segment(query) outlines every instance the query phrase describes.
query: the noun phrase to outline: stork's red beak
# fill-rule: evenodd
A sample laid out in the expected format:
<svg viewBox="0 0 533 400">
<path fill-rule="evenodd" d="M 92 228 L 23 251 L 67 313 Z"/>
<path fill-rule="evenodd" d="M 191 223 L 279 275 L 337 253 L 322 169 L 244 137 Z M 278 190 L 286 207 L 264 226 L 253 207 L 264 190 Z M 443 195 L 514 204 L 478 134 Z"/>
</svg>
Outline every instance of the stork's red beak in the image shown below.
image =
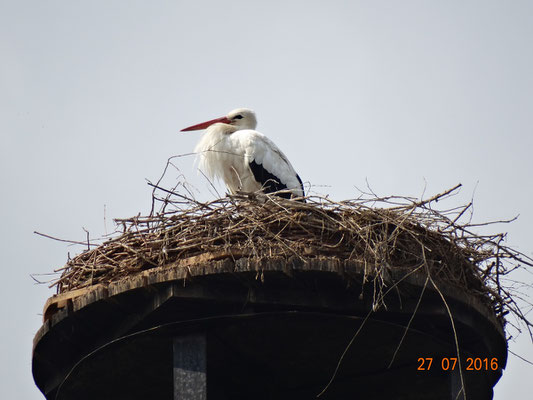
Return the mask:
<svg viewBox="0 0 533 400">
<path fill-rule="evenodd" d="M 232 122 L 227 118 L 226 116 L 222 117 L 211 120 L 198 124 L 182 129 L 181 131 L 191 131 L 205 129 L 212 125 L 216 123 L 224 123 L 228 124 Z"/>
</svg>

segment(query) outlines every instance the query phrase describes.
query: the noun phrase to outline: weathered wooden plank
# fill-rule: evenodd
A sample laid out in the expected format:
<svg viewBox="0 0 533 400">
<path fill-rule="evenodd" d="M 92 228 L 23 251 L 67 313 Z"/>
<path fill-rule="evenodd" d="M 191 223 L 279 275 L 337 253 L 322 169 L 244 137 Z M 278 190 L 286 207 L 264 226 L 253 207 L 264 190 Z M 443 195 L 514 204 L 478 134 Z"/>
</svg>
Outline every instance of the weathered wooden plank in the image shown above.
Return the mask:
<svg viewBox="0 0 533 400">
<path fill-rule="evenodd" d="M 126 277 L 107 285 L 101 284 L 72 291 L 51 297 L 46 303 L 43 314 L 45 322 L 60 310 L 65 309 L 69 302 L 72 302 L 74 311 L 78 310 L 93 302 L 112 297 L 131 290 L 172 281 L 180 281 L 184 283 L 194 278 L 209 275 L 229 273 L 256 272 L 259 279 L 266 271 L 277 271 L 282 272 L 289 277 L 293 277 L 295 272 L 302 272 L 311 271 L 336 273 L 344 280 L 360 279 L 365 270 L 362 263 L 355 261 L 343 261 L 336 258 L 321 257 L 303 261 L 295 257 L 288 259 L 281 257 L 273 257 L 266 260 L 260 260 L 242 257 L 235 260 L 227 257 L 231 250 L 204 254 L 201 259 L 210 261 L 199 262 L 200 258 L 194 258 L 198 262 L 191 265 L 184 265 L 192 262 L 194 257 L 183 260 L 184 264 L 177 262 L 167 264 L 163 266 L 143 271 L 135 275 Z M 441 290 L 445 290 L 448 296 L 464 301 L 468 301 L 469 305 L 480 311 L 484 311 L 484 315 L 496 322 L 489 309 L 473 297 L 465 298 L 464 294 L 452 286 L 440 283 Z M 425 274 L 411 274 L 404 280 L 404 276 L 411 271 L 392 268 L 390 272 L 394 281 L 410 282 L 416 286 L 424 285 Z"/>
<path fill-rule="evenodd" d="M 92 286 L 86 287 L 55 295 L 49 298 L 46 302 L 43 309 L 43 322 L 47 321 L 57 310 L 66 307 L 68 303 L 68 301 L 78 297 L 83 296 L 89 293 L 97 290 L 104 286 L 101 284 Z"/>
</svg>

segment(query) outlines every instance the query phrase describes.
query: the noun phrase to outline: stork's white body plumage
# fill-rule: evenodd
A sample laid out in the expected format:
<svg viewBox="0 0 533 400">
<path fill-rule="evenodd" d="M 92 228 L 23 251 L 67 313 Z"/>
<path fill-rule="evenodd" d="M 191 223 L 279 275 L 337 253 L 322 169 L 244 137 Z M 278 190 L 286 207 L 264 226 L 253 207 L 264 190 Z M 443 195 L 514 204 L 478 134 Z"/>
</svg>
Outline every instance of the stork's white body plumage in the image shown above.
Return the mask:
<svg viewBox="0 0 533 400">
<path fill-rule="evenodd" d="M 194 150 L 198 155 L 199 168 L 210 178 L 214 179 L 218 178 L 224 181 L 230 193 L 242 192 L 255 192 L 261 190 L 268 193 L 277 192 L 280 196 L 288 198 L 295 197 L 304 197 L 304 192 L 302 182 L 287 158 L 279 148 L 271 140 L 261 133 L 254 130 L 256 123 L 255 113 L 248 109 L 238 109 L 230 112 L 227 116 L 189 127 L 183 130 L 190 130 L 207 129 Z"/>
</svg>

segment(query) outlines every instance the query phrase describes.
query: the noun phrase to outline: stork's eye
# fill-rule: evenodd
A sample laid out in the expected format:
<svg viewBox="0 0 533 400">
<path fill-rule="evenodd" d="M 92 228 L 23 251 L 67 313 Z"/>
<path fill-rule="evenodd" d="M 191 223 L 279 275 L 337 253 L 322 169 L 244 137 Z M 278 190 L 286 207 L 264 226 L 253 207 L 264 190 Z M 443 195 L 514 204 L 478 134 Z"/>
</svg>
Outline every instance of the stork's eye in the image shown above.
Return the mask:
<svg viewBox="0 0 533 400">
<path fill-rule="evenodd" d="M 244 117 L 241 115 L 237 115 L 232 119 L 241 119 Z"/>
</svg>

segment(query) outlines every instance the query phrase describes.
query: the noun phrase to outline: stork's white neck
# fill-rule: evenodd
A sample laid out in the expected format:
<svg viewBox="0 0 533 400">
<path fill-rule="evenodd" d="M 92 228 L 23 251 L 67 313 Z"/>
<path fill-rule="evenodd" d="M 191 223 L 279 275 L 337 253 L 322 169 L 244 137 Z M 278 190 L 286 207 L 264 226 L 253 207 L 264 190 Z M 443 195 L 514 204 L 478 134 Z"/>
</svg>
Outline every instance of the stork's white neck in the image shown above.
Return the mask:
<svg viewBox="0 0 533 400">
<path fill-rule="evenodd" d="M 239 127 L 228 124 L 222 123 L 216 123 L 207 128 L 205 135 L 228 135 L 233 133 L 240 129 Z"/>
</svg>

